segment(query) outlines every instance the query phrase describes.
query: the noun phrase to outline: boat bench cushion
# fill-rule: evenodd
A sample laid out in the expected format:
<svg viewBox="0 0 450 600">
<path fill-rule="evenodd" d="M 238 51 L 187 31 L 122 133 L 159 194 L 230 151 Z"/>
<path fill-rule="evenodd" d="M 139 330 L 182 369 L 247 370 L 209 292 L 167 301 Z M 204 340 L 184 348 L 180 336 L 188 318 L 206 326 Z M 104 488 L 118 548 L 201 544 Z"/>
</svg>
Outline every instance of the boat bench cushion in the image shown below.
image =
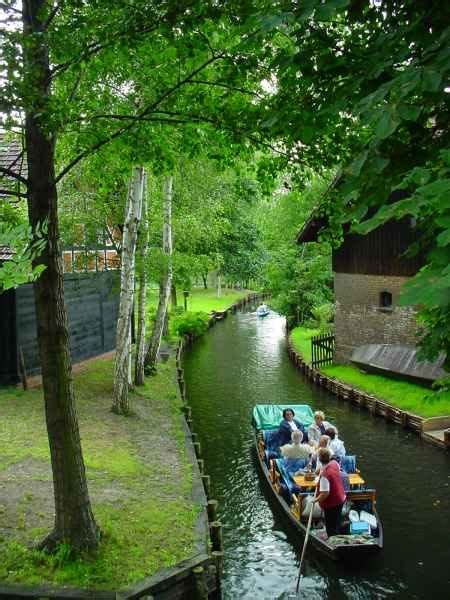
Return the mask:
<svg viewBox="0 0 450 600">
<path fill-rule="evenodd" d="M 278 457 L 278 451 L 279 447 L 278 442 L 278 429 L 269 429 L 263 431 L 264 442 L 267 451 L 276 453 Z"/>
<path fill-rule="evenodd" d="M 347 455 L 343 457 L 342 456 L 340 463 L 341 470 L 344 471 L 349 474 L 357 472 L 356 471 L 356 456 L 352 455 Z"/>
<path fill-rule="evenodd" d="M 288 474 L 292 477 L 294 476 L 296 472 L 306 467 L 308 463 L 308 458 L 285 458 L 280 460 L 284 461 L 283 462 L 286 470 Z"/>
</svg>

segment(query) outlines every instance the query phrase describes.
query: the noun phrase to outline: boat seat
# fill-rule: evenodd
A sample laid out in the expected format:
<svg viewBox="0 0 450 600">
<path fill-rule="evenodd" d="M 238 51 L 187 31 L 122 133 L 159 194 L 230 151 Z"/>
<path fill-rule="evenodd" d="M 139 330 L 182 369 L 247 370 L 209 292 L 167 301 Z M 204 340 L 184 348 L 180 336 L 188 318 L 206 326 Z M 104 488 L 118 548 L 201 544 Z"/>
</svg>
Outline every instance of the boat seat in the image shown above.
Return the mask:
<svg viewBox="0 0 450 600">
<path fill-rule="evenodd" d="M 278 442 L 278 429 L 271 429 L 267 430 L 263 430 L 263 437 L 265 445 L 267 451 L 275 452 L 278 454 L 279 445 Z"/>
<path fill-rule="evenodd" d="M 347 455 L 343 457 L 342 457 L 340 461 L 340 467 L 342 471 L 344 471 L 349 474 L 355 473 L 357 472 L 356 465 L 356 456 L 352 455 Z"/>
<path fill-rule="evenodd" d="M 309 461 L 307 458 L 283 458 L 282 460 L 284 464 L 285 468 L 287 472 L 291 477 L 298 471 L 305 468 Z"/>
</svg>

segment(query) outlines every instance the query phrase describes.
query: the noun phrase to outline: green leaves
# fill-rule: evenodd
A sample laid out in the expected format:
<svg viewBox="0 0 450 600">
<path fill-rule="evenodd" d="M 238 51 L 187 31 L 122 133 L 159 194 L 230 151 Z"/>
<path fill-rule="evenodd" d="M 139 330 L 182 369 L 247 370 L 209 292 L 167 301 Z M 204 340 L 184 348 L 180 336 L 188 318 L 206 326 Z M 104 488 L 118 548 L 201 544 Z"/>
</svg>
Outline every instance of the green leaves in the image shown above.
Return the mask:
<svg viewBox="0 0 450 600">
<path fill-rule="evenodd" d="M 42 264 L 33 266 L 32 261 L 37 259 L 46 246 L 46 224 L 37 227 L 34 236 L 30 227 L 22 223 L 14 225 L 9 225 L 4 223 L 0 223 L 0 246 L 5 246 L 9 248 L 12 254 L 11 258 L 0 264 L 0 291 L 18 287 L 19 285 L 33 281 L 38 278 L 45 268 Z"/>
</svg>

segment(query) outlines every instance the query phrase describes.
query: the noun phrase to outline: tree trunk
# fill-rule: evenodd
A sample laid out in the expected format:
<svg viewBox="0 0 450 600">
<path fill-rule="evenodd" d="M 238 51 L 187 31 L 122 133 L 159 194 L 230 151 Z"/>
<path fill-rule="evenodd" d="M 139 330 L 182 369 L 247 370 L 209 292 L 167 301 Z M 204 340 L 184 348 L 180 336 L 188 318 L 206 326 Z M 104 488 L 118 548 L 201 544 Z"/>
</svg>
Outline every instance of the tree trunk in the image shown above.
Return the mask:
<svg viewBox="0 0 450 600">
<path fill-rule="evenodd" d="M 167 267 L 166 272 L 161 282 L 158 307 L 151 338 L 146 355 L 145 364 L 151 372 L 156 369 L 156 360 L 160 345 L 165 322 L 169 298 L 172 285 L 172 267 L 171 263 L 172 247 L 171 219 L 172 201 L 172 190 L 173 178 L 170 176 L 166 178 L 164 189 L 164 213 L 163 236 L 163 250 L 167 257 Z"/>
<path fill-rule="evenodd" d="M 177 292 L 176 287 L 174 283 L 172 283 L 171 288 L 171 302 L 172 308 L 176 308 L 177 306 Z"/>
<path fill-rule="evenodd" d="M 138 276 L 139 290 L 137 304 L 138 321 L 136 345 L 135 372 L 135 385 L 144 385 L 145 338 L 146 332 L 146 318 L 147 275 L 146 268 L 146 262 L 148 250 L 149 232 L 147 206 L 147 175 L 144 171 L 143 184 L 142 217 L 138 240 Z"/>
<path fill-rule="evenodd" d="M 47 243 L 41 255 L 33 261 L 34 266 L 41 265 L 46 266 L 44 272 L 34 283 L 38 341 L 39 347 L 47 429 L 53 476 L 55 511 L 54 530 L 39 546 L 52 552 L 62 542 L 69 544 L 77 551 L 97 549 L 99 533 L 92 511 L 89 497 L 81 446 L 73 387 L 67 317 L 64 299 L 62 255 L 60 249 L 54 162 L 55 137 L 48 129 L 44 116 L 51 98 L 48 50 L 42 33 L 45 4 L 44 0 L 29 0 L 23 3 L 23 23 L 25 38 L 23 50 L 24 72 L 24 89 L 33 91 L 33 97 L 26 100 L 25 135 L 29 185 L 27 194 L 29 221 L 34 233 L 47 227 Z"/>
<path fill-rule="evenodd" d="M 219 272 L 217 275 L 217 296 L 218 298 L 221 297 L 221 276 Z"/>
<path fill-rule="evenodd" d="M 205 274 L 200 275 L 202 276 L 203 284 L 205 290 L 208 289 L 207 286 L 207 278 L 208 274 L 207 273 Z"/>
<path fill-rule="evenodd" d="M 131 368 L 131 323 L 134 295 L 135 261 L 138 228 L 141 216 L 143 189 L 143 167 L 133 169 L 126 202 L 122 247 L 121 263 L 121 288 L 119 310 L 117 326 L 113 401 L 112 411 L 116 413 L 126 415 L 130 413 L 130 409 L 128 393 L 129 389 L 129 375 Z"/>
</svg>

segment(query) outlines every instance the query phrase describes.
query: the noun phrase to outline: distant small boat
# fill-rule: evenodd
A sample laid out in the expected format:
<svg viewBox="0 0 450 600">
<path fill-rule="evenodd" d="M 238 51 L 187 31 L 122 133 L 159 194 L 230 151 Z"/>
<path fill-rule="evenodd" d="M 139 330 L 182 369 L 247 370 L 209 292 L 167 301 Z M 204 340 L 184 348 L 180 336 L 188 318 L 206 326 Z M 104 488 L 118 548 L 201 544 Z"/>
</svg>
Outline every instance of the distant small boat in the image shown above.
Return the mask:
<svg viewBox="0 0 450 600">
<path fill-rule="evenodd" d="M 268 315 L 269 315 L 270 311 L 267 305 L 263 304 L 257 308 L 256 313 L 258 317 L 264 317 Z"/>
<path fill-rule="evenodd" d="M 282 419 L 282 410 L 290 407 L 306 427 L 313 422 L 313 410 L 307 405 L 256 405 L 253 410 L 252 421 L 255 433 L 254 442 L 260 470 L 275 502 L 274 506 L 285 519 L 293 531 L 304 537 L 307 527 L 304 511 L 314 492 L 315 482 L 308 481 L 305 475 L 295 469 L 301 465 L 295 463 L 304 462 L 302 466 L 306 468 L 307 459 L 290 459 L 276 458 L 276 442 L 279 423 Z M 365 482 L 358 473 L 351 473 L 349 468 L 348 476 L 351 489 L 346 492 L 347 498 L 345 509 L 350 511 L 345 519 L 349 532 L 328 538 L 323 536 L 325 529 L 322 516 L 313 519 L 313 526 L 310 536 L 312 545 L 318 550 L 335 560 L 347 559 L 351 561 L 360 556 L 367 556 L 383 547 L 383 534 L 382 525 L 376 509 L 376 491 L 365 487 Z M 298 484 L 294 492 L 293 483 Z"/>
</svg>

